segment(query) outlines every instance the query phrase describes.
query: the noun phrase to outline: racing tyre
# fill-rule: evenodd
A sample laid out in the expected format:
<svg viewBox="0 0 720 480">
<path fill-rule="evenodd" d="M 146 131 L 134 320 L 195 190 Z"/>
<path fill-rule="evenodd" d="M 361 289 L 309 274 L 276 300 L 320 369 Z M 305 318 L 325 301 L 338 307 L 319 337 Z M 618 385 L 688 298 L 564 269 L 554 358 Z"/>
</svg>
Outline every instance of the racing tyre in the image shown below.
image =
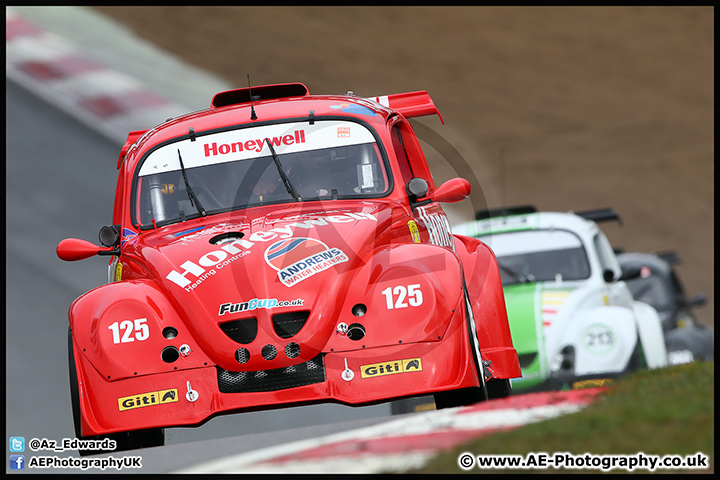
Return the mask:
<svg viewBox="0 0 720 480">
<path fill-rule="evenodd" d="M 640 338 L 638 337 L 635 349 L 634 350 L 623 373 L 624 374 L 630 373 L 639 370 L 647 368 L 647 364 L 644 352 Z"/>
<path fill-rule="evenodd" d="M 468 323 L 469 341 L 475 367 L 482 384 L 480 387 L 472 387 L 449 391 L 439 392 L 434 395 L 436 409 L 450 408 L 460 406 L 470 405 L 484 401 L 489 398 L 489 391 L 486 386 L 484 368 L 481 363 L 481 357 L 475 324 L 465 283 L 463 278 L 463 289 L 465 302 L 466 318 Z"/>
<path fill-rule="evenodd" d="M 487 381 L 486 384 L 489 399 L 493 399 L 502 398 L 508 397 L 512 392 L 512 388 L 511 383 L 509 379 L 502 379 L 492 378 Z"/>
<path fill-rule="evenodd" d="M 73 352 L 73 345 L 71 329 L 69 327 L 68 332 L 68 351 L 69 379 L 75 438 L 85 440 L 100 440 L 107 438 L 117 441 L 115 450 L 86 450 L 78 449 L 78 453 L 82 456 L 156 446 L 160 446 L 164 445 L 164 429 L 151 429 L 128 432 L 124 432 L 102 436 L 81 436 L 81 416 L 79 391 L 76 367 Z"/>
</svg>

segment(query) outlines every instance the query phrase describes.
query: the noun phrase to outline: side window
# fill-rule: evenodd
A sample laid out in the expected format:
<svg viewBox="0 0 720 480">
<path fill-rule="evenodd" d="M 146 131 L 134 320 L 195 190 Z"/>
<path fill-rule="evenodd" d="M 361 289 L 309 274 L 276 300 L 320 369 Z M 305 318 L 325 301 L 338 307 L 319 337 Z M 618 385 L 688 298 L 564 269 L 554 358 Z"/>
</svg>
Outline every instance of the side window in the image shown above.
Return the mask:
<svg viewBox="0 0 720 480">
<path fill-rule="evenodd" d="M 401 131 L 397 124 L 392 127 L 391 133 L 394 152 L 397 159 L 402 177 L 403 185 L 406 185 L 413 177 L 412 171 L 402 139 Z"/>
<path fill-rule="evenodd" d="M 390 120 L 393 124 L 390 131 L 395 152 L 401 161 L 401 170 L 402 179 L 406 185 L 412 177 L 417 177 L 425 179 L 428 183 L 430 193 L 435 189 L 435 184 L 423 152 L 413 129 L 409 122 L 398 115 Z M 402 166 L 403 162 L 407 164 L 407 170 Z"/>
</svg>

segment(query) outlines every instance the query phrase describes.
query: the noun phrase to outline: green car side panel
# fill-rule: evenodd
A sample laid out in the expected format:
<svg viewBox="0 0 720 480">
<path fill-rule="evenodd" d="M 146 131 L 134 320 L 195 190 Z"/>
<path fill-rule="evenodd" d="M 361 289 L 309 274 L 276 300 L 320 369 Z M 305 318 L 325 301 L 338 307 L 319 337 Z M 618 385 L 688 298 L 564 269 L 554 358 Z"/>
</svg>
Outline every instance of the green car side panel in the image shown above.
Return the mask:
<svg viewBox="0 0 720 480">
<path fill-rule="evenodd" d="M 504 291 L 509 322 L 513 343 L 521 360 L 522 374 L 522 379 L 513 379 L 513 388 L 530 388 L 544 381 L 548 375 L 546 366 L 542 320 L 540 313 L 540 301 L 542 290 L 542 284 L 532 283 L 505 286 Z"/>
</svg>

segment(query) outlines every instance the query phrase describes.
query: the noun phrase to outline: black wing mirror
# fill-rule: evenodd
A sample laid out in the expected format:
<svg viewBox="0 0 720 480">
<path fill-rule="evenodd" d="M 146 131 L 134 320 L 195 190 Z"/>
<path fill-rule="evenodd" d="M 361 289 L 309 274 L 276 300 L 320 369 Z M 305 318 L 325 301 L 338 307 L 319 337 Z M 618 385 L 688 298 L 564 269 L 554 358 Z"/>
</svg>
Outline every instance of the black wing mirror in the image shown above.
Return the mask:
<svg viewBox="0 0 720 480">
<path fill-rule="evenodd" d="M 622 281 L 631 280 L 637 278 L 641 275 L 641 267 L 637 266 L 632 266 L 623 270 L 621 275 L 617 281 Z M 606 274 L 608 272 L 613 273 L 609 270 L 606 270 Z"/>
<path fill-rule="evenodd" d="M 105 225 L 100 229 L 99 234 L 99 242 L 103 245 L 107 247 L 116 247 L 120 245 L 121 236 L 120 229 L 120 225 Z"/>
<path fill-rule="evenodd" d="M 429 189 L 427 181 L 419 177 L 415 177 L 409 181 L 405 188 L 410 200 L 410 205 L 413 209 L 419 206 L 433 202 L 452 203 L 460 201 L 466 198 L 469 194 L 471 189 L 470 184 L 467 180 L 460 178 L 454 178 L 445 182 L 436 189 L 431 198 L 419 200 L 426 196 Z"/>
</svg>

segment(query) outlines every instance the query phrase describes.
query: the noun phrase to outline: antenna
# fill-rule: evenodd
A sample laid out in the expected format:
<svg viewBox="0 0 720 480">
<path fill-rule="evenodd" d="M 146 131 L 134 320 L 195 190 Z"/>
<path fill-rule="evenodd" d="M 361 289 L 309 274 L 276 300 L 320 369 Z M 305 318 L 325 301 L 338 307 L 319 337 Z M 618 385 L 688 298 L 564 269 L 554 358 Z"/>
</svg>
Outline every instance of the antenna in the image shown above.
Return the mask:
<svg viewBox="0 0 720 480">
<path fill-rule="evenodd" d="M 248 73 L 247 75 L 248 83 L 248 87 L 250 99 L 251 109 L 251 115 L 250 119 L 252 120 L 256 120 L 257 118 L 254 108 L 253 103 L 253 98 L 250 85 L 250 78 Z"/>
<path fill-rule="evenodd" d="M 500 170 L 499 174 L 500 178 L 500 204 L 505 206 L 505 166 L 504 151 L 504 147 L 501 146 L 499 150 L 499 164 Z"/>
</svg>

